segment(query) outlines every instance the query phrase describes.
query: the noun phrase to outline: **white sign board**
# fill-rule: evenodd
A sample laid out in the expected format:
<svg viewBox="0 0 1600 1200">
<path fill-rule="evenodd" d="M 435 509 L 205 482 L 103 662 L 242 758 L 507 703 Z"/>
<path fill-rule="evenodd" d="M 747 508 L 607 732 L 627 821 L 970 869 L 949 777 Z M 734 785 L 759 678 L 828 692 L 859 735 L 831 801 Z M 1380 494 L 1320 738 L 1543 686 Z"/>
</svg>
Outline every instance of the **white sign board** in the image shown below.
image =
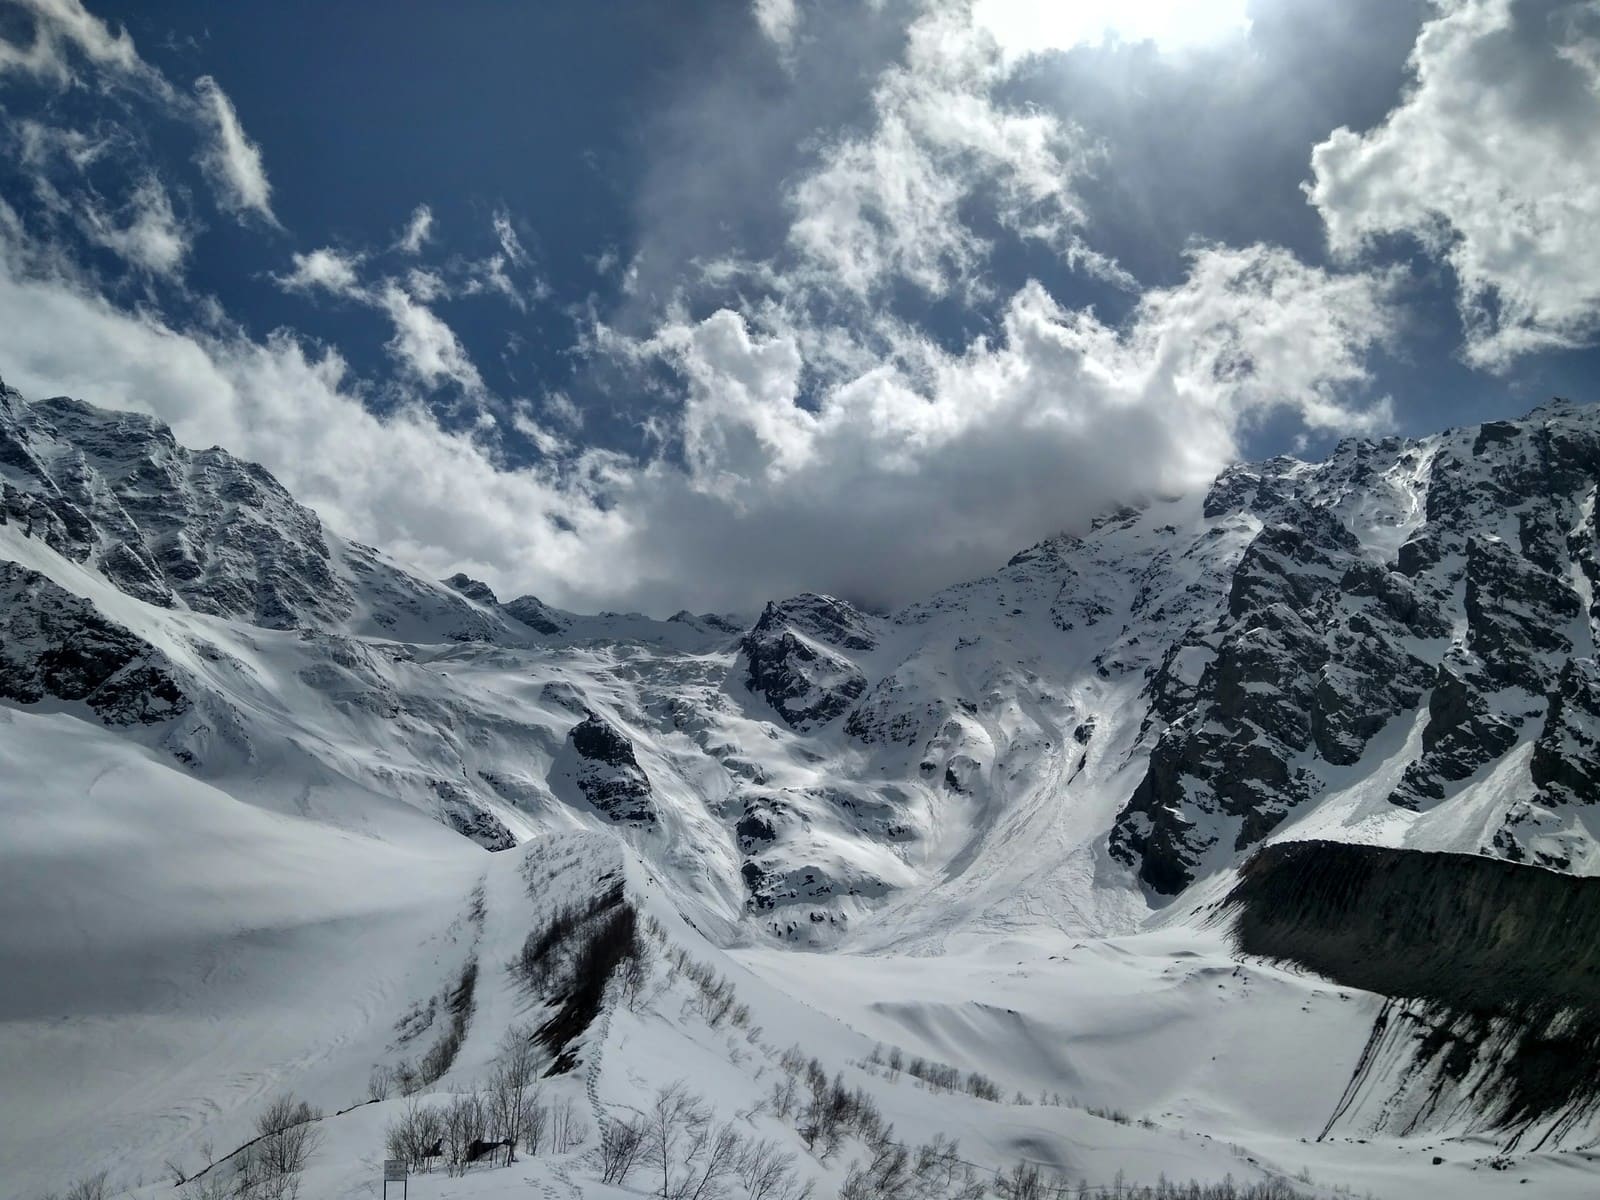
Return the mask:
<svg viewBox="0 0 1600 1200">
<path fill-rule="evenodd" d="M 384 1182 L 395 1181 L 403 1181 L 407 1179 L 406 1161 L 399 1159 L 386 1159 L 383 1164 L 384 1174 Z"/>
</svg>

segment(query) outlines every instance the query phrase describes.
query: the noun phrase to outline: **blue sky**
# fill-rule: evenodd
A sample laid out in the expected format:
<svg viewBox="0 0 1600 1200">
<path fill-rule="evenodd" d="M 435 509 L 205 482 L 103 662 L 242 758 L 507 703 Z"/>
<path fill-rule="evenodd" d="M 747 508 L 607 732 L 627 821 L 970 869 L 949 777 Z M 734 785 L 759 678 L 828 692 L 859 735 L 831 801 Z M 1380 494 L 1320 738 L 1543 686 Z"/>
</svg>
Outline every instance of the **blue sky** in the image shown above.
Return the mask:
<svg viewBox="0 0 1600 1200">
<path fill-rule="evenodd" d="M 1050 0 L 756 0 L 752 3 L 271 5 L 0 0 L 0 376 L 18 388 L 155 411 L 192 445 L 216 442 L 263 462 L 337 528 L 442 574 L 458 569 L 574 607 L 739 608 L 808 587 L 886 606 L 993 567 L 1019 547 L 1139 494 L 1195 486 L 1232 457 L 1325 452 L 1339 436 L 1412 433 L 1526 411 L 1552 393 L 1592 400 L 1600 287 L 1600 23 L 1594 0 Z"/>
</svg>

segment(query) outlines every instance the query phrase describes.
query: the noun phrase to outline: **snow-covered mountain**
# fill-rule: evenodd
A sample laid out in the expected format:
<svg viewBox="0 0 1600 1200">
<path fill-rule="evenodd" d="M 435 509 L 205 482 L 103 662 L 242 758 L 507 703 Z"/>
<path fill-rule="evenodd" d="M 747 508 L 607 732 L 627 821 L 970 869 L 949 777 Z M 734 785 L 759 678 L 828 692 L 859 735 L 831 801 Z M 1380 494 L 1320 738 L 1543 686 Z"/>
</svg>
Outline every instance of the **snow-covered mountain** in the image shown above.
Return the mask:
<svg viewBox="0 0 1600 1200">
<path fill-rule="evenodd" d="M 1147 1117 L 1148 1129 L 1065 1108 L 884 1092 L 898 1119 L 982 1145 L 984 1169 L 1027 1156 L 1072 1174 L 1287 1175 L 1314 1161 L 1313 1177 L 1407 1195 L 1425 1143 L 1456 1195 L 1503 1181 L 1490 1107 L 1465 1103 L 1399 1128 L 1380 1096 L 1335 1110 L 1384 1004 L 1379 997 L 1235 956 L 1214 906 L 1264 843 L 1317 840 L 1488 856 L 1584 876 L 1600 874 L 1600 667 L 1596 666 L 1600 412 L 1558 401 L 1524 417 L 1417 440 L 1347 441 L 1320 464 L 1283 459 L 1228 469 L 1204 495 L 1151 498 L 1021 552 L 999 570 L 887 615 L 814 593 L 772 601 L 758 614 L 574 615 L 459 575 L 436 582 L 328 529 L 264 470 L 217 449 L 187 450 L 156 420 L 60 398 L 30 401 L 0 386 L 0 987 L 0 1193 L 25 1195 L 84 1166 L 146 1172 L 242 1142 L 249 1104 L 290 1083 L 332 1110 L 355 1102 L 371 1065 L 395 1058 L 410 1004 L 429 1005 L 469 958 L 480 981 L 467 1043 L 437 1086 L 464 1085 L 533 999 L 506 967 L 539 911 L 527 864 L 554 858 L 572 897 L 609 872 L 673 945 L 737 979 L 773 1047 L 792 1043 L 879 1082 L 874 1041 L 996 1076 L 1007 1092 L 1060 1094 Z M 711 1070 L 717 1097 L 758 1097 L 761 1059 L 688 1019 L 694 994 L 605 1017 L 580 1044 L 593 1126 L 643 1088 Z M 1567 1153 L 1600 1129 L 1562 1109 L 1563 1133 L 1528 1161 L 1548 1194 L 1586 1194 L 1600 1179 Z M 341 1153 L 317 1195 L 356 1195 L 383 1125 L 365 1108 L 335 1121 Z M 92 1154 L 51 1139 L 88 1119 L 109 1132 Z M 816 1165 L 824 1186 L 837 1186 L 844 1160 Z M 1394 1071 L 1426 1068 L 1391 1045 Z"/>
</svg>

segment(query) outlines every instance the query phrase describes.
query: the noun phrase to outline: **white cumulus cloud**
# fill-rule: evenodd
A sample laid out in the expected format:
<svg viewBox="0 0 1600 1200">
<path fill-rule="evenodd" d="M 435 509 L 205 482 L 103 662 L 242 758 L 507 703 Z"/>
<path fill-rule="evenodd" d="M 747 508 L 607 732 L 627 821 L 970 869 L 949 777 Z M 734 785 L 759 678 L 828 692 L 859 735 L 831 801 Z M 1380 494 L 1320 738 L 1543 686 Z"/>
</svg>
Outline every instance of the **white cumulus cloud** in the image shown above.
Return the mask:
<svg viewBox="0 0 1600 1200">
<path fill-rule="evenodd" d="M 424 304 L 420 303 L 395 281 L 387 281 L 376 294 L 376 300 L 393 322 L 395 333 L 387 347 L 409 376 L 430 387 L 451 381 L 469 392 L 482 392 L 484 382 L 451 327 Z"/>
<path fill-rule="evenodd" d="M 796 0 L 752 0 L 752 15 L 763 34 L 780 50 L 787 50 L 792 47 L 799 23 L 799 15 Z"/>
<path fill-rule="evenodd" d="M 132 264 L 154 274 L 170 277 L 179 275 L 192 243 L 191 231 L 177 218 L 167 191 L 150 175 L 136 185 L 121 213 L 109 213 L 97 205 L 86 205 L 83 218 L 85 231 L 91 240 L 110 249 Z"/>
<path fill-rule="evenodd" d="M 923 341 L 903 368 L 881 360 L 806 395 L 804 347 L 815 332 L 774 324 L 762 329 L 732 309 L 665 326 L 633 352 L 658 355 L 684 381 L 681 469 L 657 461 L 628 480 L 629 494 L 653 496 L 648 506 L 619 505 L 619 512 L 639 517 L 617 562 L 631 563 L 645 592 L 686 588 L 688 580 L 725 578 L 723 600 L 734 604 L 814 585 L 879 603 L 895 603 L 995 566 L 1010 550 L 1067 527 L 1120 499 L 1198 486 L 1237 453 L 1237 436 L 1252 422 L 1286 409 L 1315 429 L 1379 430 L 1392 420 L 1387 405 L 1353 406 L 1345 395 L 1367 380 L 1365 356 L 1391 329 L 1383 278 L 1361 274 L 1336 275 L 1307 266 L 1279 248 L 1197 249 L 1183 283 L 1147 292 L 1127 322 L 1110 326 L 1087 310 L 1064 307 L 1037 283 L 1022 288 L 1004 305 L 999 334 L 950 353 Z"/>
<path fill-rule="evenodd" d="M 790 244 L 810 268 L 825 273 L 831 284 L 861 299 L 899 278 L 936 297 L 972 282 L 989 246 L 968 221 L 965 205 L 982 198 L 1001 227 L 1114 273 L 1114 268 L 1086 252 L 1077 234 L 1085 219 L 1073 187 L 1094 166 L 1099 152 L 1087 134 L 1053 113 L 1001 103 L 994 94 L 1009 74 L 997 42 L 959 6 L 930 10 L 909 27 L 904 60 L 883 71 L 872 96 L 873 120 L 869 130 L 839 137 L 792 189 Z"/>
<path fill-rule="evenodd" d="M 397 242 L 361 253 L 326 246 L 293 255 L 275 281 L 285 291 L 342 297 L 387 317 L 401 407 L 378 416 L 366 403 L 385 381 L 352 379 L 340 353 L 287 330 L 256 339 L 217 310 L 197 321 L 127 304 L 73 264 L 73 248 L 0 206 L 0 374 L 25 390 L 156 412 L 189 444 L 220 444 L 263 463 L 336 528 L 394 551 L 435 576 L 466 568 L 509 596 L 528 590 L 571 607 L 744 608 L 809 587 L 889 605 L 995 567 L 1017 549 L 1136 496 L 1197 486 L 1233 456 L 1253 423 L 1283 413 L 1314 430 L 1378 430 L 1391 420 L 1385 403 L 1364 403 L 1368 355 L 1393 329 L 1384 273 L 1321 270 L 1274 246 L 1197 246 L 1166 286 L 1144 290 L 1114 319 L 1035 282 L 1001 284 L 990 270 L 998 243 L 1059 257 L 1132 290 L 1138 286 L 1092 250 L 1077 185 L 1100 163 L 1100 147 L 1065 117 L 1017 101 L 1006 51 L 959 2 L 922 7 L 851 118 L 812 145 L 769 198 L 778 217 L 766 257 L 735 253 L 686 271 L 694 286 L 632 296 L 614 323 L 591 306 L 580 347 L 615 392 L 591 395 L 588 378 L 534 400 L 494 396 L 441 307 L 477 290 L 529 296 L 534 263 L 505 210 L 493 213 L 489 258 L 392 259 L 428 243 L 432 211 L 419 206 Z M 213 172 L 244 211 L 272 217 L 266 173 L 220 89 L 203 81 L 198 94 L 216 118 Z M 607 406 L 645 395 L 643 448 L 604 449 Z M 976 335 L 925 328 L 895 302 L 911 292 L 960 308 Z M 451 428 L 406 396 L 429 388 L 460 393 Z M 539 449 L 534 463 L 508 462 L 504 449 L 518 435 Z M 135 229 L 132 209 L 106 230 Z M 809 29 L 791 64 L 812 52 Z"/>
<path fill-rule="evenodd" d="M 1237 38 L 1249 32 L 1248 0 L 976 0 L 972 7 L 975 22 L 992 33 L 1010 59 L 1115 40 L 1152 43 L 1167 53 L 1207 46 Z"/>
<path fill-rule="evenodd" d="M 284 290 L 308 292 L 320 289 L 341 296 L 364 295 L 358 281 L 358 270 L 362 256 L 323 246 L 306 254 L 293 253 L 291 257 L 293 268 L 289 274 L 273 278 Z"/>
<path fill-rule="evenodd" d="M 1321 215 L 1333 251 L 1353 256 L 1387 235 L 1409 235 L 1449 264 L 1455 274 L 1470 363 L 1502 369 L 1519 355 L 1543 348 L 1586 344 L 1600 332 L 1600 122 L 1600 60 L 1593 52 L 1600 29 L 1600 4 L 1592 0 L 1434 0 L 1434 15 L 1423 27 L 1409 60 L 1414 78 L 1402 99 L 1376 128 L 1360 133 L 1341 127 L 1314 149 L 1308 196 Z"/>
</svg>

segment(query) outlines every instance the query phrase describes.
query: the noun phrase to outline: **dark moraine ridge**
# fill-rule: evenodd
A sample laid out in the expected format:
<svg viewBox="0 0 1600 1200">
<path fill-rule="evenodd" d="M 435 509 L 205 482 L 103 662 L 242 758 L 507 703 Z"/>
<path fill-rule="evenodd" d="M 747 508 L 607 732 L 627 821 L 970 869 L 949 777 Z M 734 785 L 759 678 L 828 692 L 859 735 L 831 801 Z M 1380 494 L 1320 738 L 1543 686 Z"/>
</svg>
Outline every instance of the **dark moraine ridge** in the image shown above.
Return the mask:
<svg viewBox="0 0 1600 1200">
<path fill-rule="evenodd" d="M 1269 845 L 1247 862 L 1225 904 L 1235 910 L 1235 945 L 1245 953 L 1292 962 L 1347 985 L 1393 996 L 1429 1000 L 1480 1014 L 1578 1009 L 1600 1014 L 1600 878 L 1581 878 L 1485 857 L 1306 840 Z"/>
<path fill-rule="evenodd" d="M 1235 945 L 1243 953 L 1296 964 L 1342 984 L 1397 998 L 1404 1005 L 1380 1018 L 1373 1035 L 1376 1046 L 1389 1020 L 1402 1020 L 1415 1032 L 1415 1070 L 1433 1077 L 1435 1093 L 1450 1079 L 1471 1089 L 1474 1109 L 1498 1128 L 1526 1127 L 1547 1117 L 1574 1123 L 1600 1102 L 1600 878 L 1581 878 L 1485 857 L 1306 840 L 1266 846 L 1245 864 L 1223 907 L 1233 913 Z"/>
</svg>

